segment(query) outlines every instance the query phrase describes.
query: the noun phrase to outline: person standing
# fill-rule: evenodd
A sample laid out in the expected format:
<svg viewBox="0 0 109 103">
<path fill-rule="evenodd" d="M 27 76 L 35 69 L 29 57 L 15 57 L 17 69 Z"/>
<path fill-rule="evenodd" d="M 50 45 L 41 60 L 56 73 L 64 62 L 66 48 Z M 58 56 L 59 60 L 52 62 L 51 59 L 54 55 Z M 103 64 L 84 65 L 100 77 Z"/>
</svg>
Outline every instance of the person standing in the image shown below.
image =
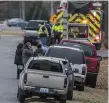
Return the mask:
<svg viewBox="0 0 109 103">
<path fill-rule="evenodd" d="M 23 65 L 25 66 L 30 57 L 34 56 L 33 55 L 33 50 L 30 42 L 28 42 L 24 45 L 23 54 L 22 52 L 22 57 Z"/>
<path fill-rule="evenodd" d="M 39 42 L 37 45 L 37 48 L 34 53 L 35 58 L 36 56 L 40 56 L 44 55 L 44 50 L 43 52 L 42 46 Z"/>
<path fill-rule="evenodd" d="M 63 25 L 61 25 L 61 22 L 60 24 L 58 20 L 57 23 L 52 26 L 52 31 L 54 35 L 54 43 L 60 44 L 59 43 L 63 37 Z M 58 40 L 58 41 L 57 42 L 57 40 Z"/>
<path fill-rule="evenodd" d="M 14 64 L 18 65 L 17 66 L 17 79 L 19 79 L 19 76 L 23 69 L 22 56 L 23 47 L 23 43 L 19 43 L 17 47 L 15 55 Z"/>
<path fill-rule="evenodd" d="M 41 27 L 39 29 L 38 34 L 43 45 L 46 46 L 47 44 L 48 31 L 45 25 L 45 23 L 42 23 Z"/>
<path fill-rule="evenodd" d="M 47 45 L 50 46 L 51 42 L 51 28 L 49 20 L 46 25 L 46 27 L 48 31 L 48 36 L 47 41 Z"/>
</svg>

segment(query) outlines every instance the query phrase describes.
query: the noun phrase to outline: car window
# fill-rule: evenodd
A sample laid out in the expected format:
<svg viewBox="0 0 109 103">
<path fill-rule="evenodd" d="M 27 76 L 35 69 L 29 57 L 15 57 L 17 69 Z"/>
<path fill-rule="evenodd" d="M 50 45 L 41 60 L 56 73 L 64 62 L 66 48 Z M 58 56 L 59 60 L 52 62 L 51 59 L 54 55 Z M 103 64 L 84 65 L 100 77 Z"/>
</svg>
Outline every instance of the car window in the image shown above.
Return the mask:
<svg viewBox="0 0 109 103">
<path fill-rule="evenodd" d="M 63 44 L 72 44 L 72 47 L 74 45 L 78 45 L 83 49 L 85 56 L 89 57 L 93 57 L 94 55 L 94 48 L 86 44 L 82 44 L 75 42 L 76 43 L 72 42 L 63 42 Z"/>
<path fill-rule="evenodd" d="M 85 62 L 83 52 L 75 50 L 67 49 L 68 48 L 63 48 L 53 47 L 55 48 L 50 48 L 46 55 L 47 56 L 54 57 L 61 58 L 69 60 L 70 63 L 77 64 L 84 64 Z"/>
<path fill-rule="evenodd" d="M 49 61 L 45 63 L 46 62 L 41 61 L 37 61 L 33 60 L 35 61 L 31 61 L 29 67 L 27 68 L 31 69 L 40 70 L 46 71 L 57 72 L 63 73 L 63 70 L 61 64 L 53 62 L 49 62 Z"/>
<path fill-rule="evenodd" d="M 36 28 L 38 25 L 37 21 L 30 21 L 27 26 L 27 27 Z"/>
</svg>

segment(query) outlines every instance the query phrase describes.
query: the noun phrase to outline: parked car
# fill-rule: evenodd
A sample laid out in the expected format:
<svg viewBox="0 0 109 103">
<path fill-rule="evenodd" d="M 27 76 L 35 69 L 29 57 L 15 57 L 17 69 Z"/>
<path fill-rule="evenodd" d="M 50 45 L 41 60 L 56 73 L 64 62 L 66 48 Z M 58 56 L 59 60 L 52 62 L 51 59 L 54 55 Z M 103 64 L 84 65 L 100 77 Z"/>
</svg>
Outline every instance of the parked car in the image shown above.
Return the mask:
<svg viewBox="0 0 109 103">
<path fill-rule="evenodd" d="M 87 72 L 87 68 L 86 63 L 84 56 L 83 50 L 80 49 L 82 48 L 76 47 L 70 47 L 69 45 L 69 47 L 61 45 L 53 45 L 55 46 L 50 46 L 47 53 L 45 55 L 49 57 L 53 57 L 60 58 L 66 59 L 64 58 L 68 59 L 71 65 L 72 69 L 74 73 L 74 86 L 76 86 L 76 89 L 82 91 L 84 91 L 84 85 Z"/>
<path fill-rule="evenodd" d="M 66 99 L 72 99 L 73 92 L 73 88 L 74 78 L 73 73 L 71 67 L 69 62 L 68 64 L 68 60 L 58 58 L 44 57 L 31 57 L 27 63 L 24 69 L 24 71 L 20 74 L 20 78 L 19 82 L 18 89 L 17 97 L 18 99 L 21 103 L 25 101 L 25 97 L 26 98 L 33 96 L 39 96 L 41 98 L 54 97 L 54 99 L 59 100 L 59 103 L 66 103 Z"/>
<path fill-rule="evenodd" d="M 14 26 L 17 27 L 21 27 L 21 29 L 24 29 L 26 26 L 28 22 L 25 21 L 25 20 L 18 18 L 11 18 L 13 19 L 9 19 L 7 23 L 8 26 L 10 27 Z"/>
<path fill-rule="evenodd" d="M 90 64 L 87 64 L 88 69 L 87 72 L 86 81 L 86 85 L 88 85 L 93 88 L 97 87 L 96 86 L 97 78 L 99 71 L 100 65 L 100 61 L 103 59 L 99 56 L 97 56 L 97 53 L 96 48 L 93 44 L 80 41 L 70 40 L 63 40 L 59 43 L 62 44 L 68 44 L 73 46 L 76 45 L 80 46 L 83 50 L 85 55 L 85 59 L 90 62 L 88 63 Z"/>
<path fill-rule="evenodd" d="M 48 21 L 42 20 L 30 20 L 28 24 L 25 29 L 24 42 L 24 43 L 29 42 L 31 42 L 33 44 L 37 44 L 39 42 L 38 31 L 41 25 L 41 23 L 45 23 Z"/>
</svg>

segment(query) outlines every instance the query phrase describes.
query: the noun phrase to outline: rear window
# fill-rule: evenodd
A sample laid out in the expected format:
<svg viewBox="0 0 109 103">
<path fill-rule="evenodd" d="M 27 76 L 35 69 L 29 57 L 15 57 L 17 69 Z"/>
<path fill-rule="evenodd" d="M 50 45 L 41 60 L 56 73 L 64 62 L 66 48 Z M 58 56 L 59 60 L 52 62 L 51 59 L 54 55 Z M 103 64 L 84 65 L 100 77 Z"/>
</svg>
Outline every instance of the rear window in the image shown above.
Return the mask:
<svg viewBox="0 0 109 103">
<path fill-rule="evenodd" d="M 37 61 L 33 60 L 32 62 L 31 60 L 29 67 L 28 66 L 29 69 L 40 70 L 46 71 L 57 72 L 63 73 L 63 70 L 61 64 L 53 62 L 48 61 L 44 62 L 46 61 Z"/>
<path fill-rule="evenodd" d="M 35 28 L 39 26 L 38 24 L 40 24 L 36 21 L 30 21 L 27 26 L 28 27 Z"/>
<path fill-rule="evenodd" d="M 83 49 L 85 56 L 90 57 L 94 56 L 94 48 L 88 45 L 84 44 L 77 43 L 71 42 L 63 42 L 63 44 L 70 44 L 71 45 L 72 43 L 72 47 L 74 45 L 78 45 Z"/>
<path fill-rule="evenodd" d="M 47 54 L 45 55 L 47 56 L 54 57 L 61 58 L 69 60 L 70 63 L 75 64 L 85 64 L 85 62 L 83 52 L 75 50 L 73 50 L 65 48 L 60 48 L 56 47 L 54 48 L 50 48 Z"/>
</svg>

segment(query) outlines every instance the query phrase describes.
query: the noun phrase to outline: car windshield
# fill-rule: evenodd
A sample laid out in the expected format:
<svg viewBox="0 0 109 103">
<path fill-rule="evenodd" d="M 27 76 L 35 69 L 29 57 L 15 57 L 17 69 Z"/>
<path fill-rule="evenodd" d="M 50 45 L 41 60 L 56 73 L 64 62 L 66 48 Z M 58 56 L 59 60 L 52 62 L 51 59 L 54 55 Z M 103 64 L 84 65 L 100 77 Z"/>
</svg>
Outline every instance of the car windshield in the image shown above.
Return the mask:
<svg viewBox="0 0 109 103">
<path fill-rule="evenodd" d="M 31 69 L 40 70 L 46 71 L 57 72 L 63 73 L 63 71 L 62 67 L 60 63 L 57 63 L 49 61 L 39 61 L 33 60 L 32 62 L 31 60 L 29 67 L 27 68 Z"/>
<path fill-rule="evenodd" d="M 33 29 L 31 30 L 35 29 L 33 30 L 38 30 L 41 25 L 41 23 L 44 23 L 40 21 L 30 21 L 27 26 L 26 29 L 27 30 Z"/>
<path fill-rule="evenodd" d="M 68 59 L 70 63 L 75 64 L 84 64 L 85 62 L 83 53 L 81 51 L 73 50 L 65 48 L 61 48 L 55 47 L 54 48 L 50 48 L 47 54 L 46 55 L 46 56 L 55 57 L 59 58 Z"/>
<path fill-rule="evenodd" d="M 75 42 L 68 42 L 64 41 L 63 44 L 70 44 L 71 45 L 72 43 L 72 46 L 77 45 L 78 45 L 83 49 L 85 56 L 90 57 L 94 56 L 94 48 L 86 44 L 79 43 Z"/>
</svg>

